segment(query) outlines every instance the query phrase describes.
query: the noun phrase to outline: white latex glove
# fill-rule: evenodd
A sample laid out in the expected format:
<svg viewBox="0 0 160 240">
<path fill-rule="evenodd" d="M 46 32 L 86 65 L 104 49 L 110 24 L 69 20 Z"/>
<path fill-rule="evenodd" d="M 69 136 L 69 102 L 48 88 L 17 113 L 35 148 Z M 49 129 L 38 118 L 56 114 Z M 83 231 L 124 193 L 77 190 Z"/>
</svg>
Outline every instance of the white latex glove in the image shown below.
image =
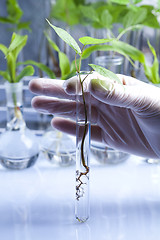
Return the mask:
<svg viewBox="0 0 160 240">
<path fill-rule="evenodd" d="M 123 84 L 114 83 L 108 79 L 101 76 L 94 72 L 88 79 L 85 87 L 86 95 L 89 90 L 91 94 L 91 99 L 92 115 L 91 120 L 92 124 L 91 129 L 91 136 L 93 140 L 100 141 L 113 148 L 136 155 L 145 156 L 151 158 L 160 158 L 160 89 L 157 87 L 140 81 L 131 77 L 123 75 L 117 75 Z M 52 121 L 52 125 L 56 128 L 67 133 L 72 134 L 76 134 L 75 114 L 76 110 L 75 95 L 75 86 L 76 76 L 66 81 L 49 79 L 35 79 L 30 82 L 29 86 L 31 91 L 37 94 L 44 95 L 35 97 L 32 102 L 33 107 L 37 110 L 44 113 L 51 114 L 55 116 Z M 72 118 L 72 121 L 64 118 Z M 52 97 L 61 98 L 56 100 Z M 44 96 L 50 96 L 49 98 Z"/>
</svg>

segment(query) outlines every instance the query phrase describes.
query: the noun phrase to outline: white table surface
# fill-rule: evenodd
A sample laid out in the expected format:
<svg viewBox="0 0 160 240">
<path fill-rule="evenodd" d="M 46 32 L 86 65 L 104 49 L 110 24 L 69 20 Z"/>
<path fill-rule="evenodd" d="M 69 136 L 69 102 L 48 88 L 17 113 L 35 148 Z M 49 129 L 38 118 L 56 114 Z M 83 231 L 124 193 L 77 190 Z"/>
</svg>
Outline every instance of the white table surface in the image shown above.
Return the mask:
<svg viewBox="0 0 160 240">
<path fill-rule="evenodd" d="M 40 158 L 36 164 L 31 168 L 19 171 L 13 171 L 0 167 L 0 240 L 83 240 L 160 240 L 160 165 L 153 165 L 145 163 L 144 160 L 132 155 L 128 160 L 120 164 L 114 165 L 97 165 L 91 164 L 90 185 L 90 194 L 91 212 L 90 219 L 85 223 L 79 223 L 75 220 L 74 213 L 75 185 L 75 166 L 72 166 L 64 168 L 56 167 L 49 162 L 45 158 Z"/>
</svg>

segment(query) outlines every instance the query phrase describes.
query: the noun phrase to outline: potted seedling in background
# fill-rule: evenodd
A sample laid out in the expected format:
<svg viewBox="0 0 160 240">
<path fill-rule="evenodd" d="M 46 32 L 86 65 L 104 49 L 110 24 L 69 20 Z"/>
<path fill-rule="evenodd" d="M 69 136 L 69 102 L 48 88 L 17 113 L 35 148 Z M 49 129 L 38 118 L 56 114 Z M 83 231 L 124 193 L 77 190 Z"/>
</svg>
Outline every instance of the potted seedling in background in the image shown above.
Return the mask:
<svg viewBox="0 0 160 240">
<path fill-rule="evenodd" d="M 41 140 L 41 149 L 46 159 L 47 159 L 52 163 L 61 167 L 66 167 L 76 163 L 75 162 L 76 148 L 75 139 L 68 134 L 64 133 L 61 132 L 53 128 L 49 127 L 45 132 L 42 137 Z M 59 70 L 57 75 L 57 71 L 55 72 L 56 76 L 56 78 L 63 79 L 61 80 L 67 79 L 76 74 L 76 68 L 74 62 L 70 62 L 68 55 L 61 51 L 57 44 L 52 40 L 46 32 L 45 31 L 45 35 L 49 45 L 52 52 L 50 55 L 50 57 L 52 53 L 53 59 L 53 66 L 54 64 L 53 70 L 57 69 L 55 64 L 54 63 L 55 55 L 59 56 L 58 57 L 57 59 L 59 64 Z"/>
<path fill-rule="evenodd" d="M 59 70 L 57 75 L 55 71 L 56 77 L 57 77 L 63 80 L 67 79 L 72 76 L 76 72 L 76 68 L 73 60 L 72 62 L 71 62 L 67 55 L 67 54 L 60 50 L 60 49 L 56 43 L 51 39 L 49 35 L 46 32 L 44 33 L 49 44 L 52 50 L 52 54 L 54 54 L 53 52 L 54 50 L 57 55 L 58 53 L 58 60 Z M 56 67 L 56 65 L 54 65 L 54 60 L 53 62 L 53 72 Z M 54 58 L 55 60 L 55 55 Z"/>
<path fill-rule="evenodd" d="M 152 82 L 154 84 L 159 84 L 160 82 L 159 69 L 159 63 L 156 51 L 154 47 L 151 44 L 149 40 L 147 41 L 148 47 L 148 49 L 152 55 L 153 61 L 152 63 L 149 63 L 147 57 L 144 52 L 129 44 L 122 41 L 121 41 L 117 38 L 118 39 L 114 39 L 110 40 L 110 45 L 101 45 L 99 44 L 92 46 L 89 47 L 84 50 L 82 56 L 83 59 L 88 58 L 92 52 L 97 51 L 113 51 L 118 53 L 129 59 L 129 60 L 133 66 L 134 67 L 136 67 L 134 63 L 135 61 L 140 63 L 143 67 L 143 71 L 145 76 L 148 81 L 148 82 Z"/>
<path fill-rule="evenodd" d="M 153 84 L 158 85 L 160 84 L 159 65 L 159 61 L 155 49 L 148 40 L 147 42 L 148 46 L 148 49 L 152 55 L 152 62 L 149 62 L 147 57 L 144 52 L 131 45 L 119 40 L 120 39 L 112 39 L 112 41 L 110 41 L 110 45 L 99 45 L 91 46 L 84 50 L 82 56 L 83 58 L 87 58 L 93 52 L 98 50 L 99 51 L 106 51 L 111 50 L 117 52 L 123 56 L 128 58 L 135 69 L 135 73 L 136 71 L 136 67 L 134 63 L 134 62 L 138 62 L 142 65 L 143 69 L 143 76 L 141 76 L 140 80 L 144 81 L 149 83 L 150 82 Z M 154 160 L 149 158 L 148 162 L 153 163 L 156 161 Z"/>
<path fill-rule="evenodd" d="M 89 29 L 93 29 L 93 30 L 97 35 L 99 39 L 102 34 L 104 39 L 104 37 L 115 38 L 119 35 L 124 42 L 128 43 L 133 46 L 140 50 L 142 50 L 144 42 L 144 35 L 143 33 L 146 27 L 150 28 L 150 30 L 159 29 L 160 25 L 158 19 L 159 13 L 158 15 L 158 10 L 155 6 L 149 5 L 142 5 L 141 1 L 133 1 L 131 2 L 127 0 L 122 1 L 120 0 L 113 0 L 105 2 L 96 2 L 88 4 L 89 5 L 80 6 L 82 17 L 83 15 L 88 23 Z M 125 58 L 125 64 L 124 73 L 127 74 L 129 69 L 134 73 L 133 68 Z M 93 62 L 97 55 L 106 55 L 105 52 L 101 53 L 98 51 L 95 52 L 92 59 Z M 107 54 L 113 56 L 114 54 L 111 50 Z"/>
<path fill-rule="evenodd" d="M 120 39 L 126 35 L 136 29 L 140 29 L 143 27 L 138 23 L 142 22 L 142 12 L 141 14 L 141 18 L 139 17 L 138 21 L 135 21 L 135 24 L 131 23 L 130 25 L 124 27 L 122 23 L 123 19 L 126 14 L 128 10 L 127 1 L 116 1 L 116 3 L 112 3 L 112 1 L 105 3 L 92 3 L 87 6 L 80 6 L 81 11 L 83 16 L 90 22 L 89 26 L 91 25 L 97 35 L 103 33 L 102 36 L 111 39 L 108 43 L 108 46 L 105 44 L 106 51 L 102 49 L 104 46 L 100 46 L 101 50 L 98 49 L 98 46 L 91 46 L 90 50 L 95 48 L 94 54 L 92 55 L 93 63 L 97 64 L 110 70 L 115 73 L 123 73 L 125 64 L 127 59 L 123 57 L 114 50 L 117 50 L 113 48 L 109 45 L 112 45 L 112 40 Z M 125 161 L 129 156 L 129 154 L 116 150 L 112 148 L 108 148 L 105 144 L 94 142 L 92 141 L 91 145 L 91 149 L 94 155 L 98 162 L 105 164 L 116 164 Z M 120 30 L 120 34 L 116 37 L 118 30 Z M 89 50 L 89 49 L 85 49 L 84 54 Z"/>
<path fill-rule="evenodd" d="M 0 44 L 0 49 L 3 53 L 7 64 L 6 71 L 0 71 L 0 75 L 6 80 L 11 83 L 16 83 L 20 81 L 24 76 L 30 76 L 34 74 L 34 68 L 31 66 L 25 66 L 21 72 L 18 72 L 17 67 L 19 65 L 18 60 L 18 56 L 24 47 L 26 45 L 28 36 L 27 35 L 23 36 L 19 35 L 20 34 L 13 33 L 12 35 L 10 44 L 8 48 L 3 44 Z"/>
<path fill-rule="evenodd" d="M 4 59 L 6 62 L 6 71 L 0 71 L 0 74 L 5 82 L 6 97 L 7 103 L 6 102 L 7 112 L 7 121 L 6 130 L 0 137 L 0 143 L 1 141 L 0 150 L 0 160 L 3 165 L 8 168 L 17 169 L 22 169 L 30 166 L 34 164 L 38 156 L 39 152 L 39 146 L 36 139 L 35 135 L 26 127 L 25 121 L 23 117 L 23 110 L 22 93 L 23 81 L 22 81 L 25 76 L 32 76 L 34 73 L 34 69 L 32 65 L 28 65 L 22 68 L 21 71 L 18 68 L 20 62 L 18 62 L 18 57 L 20 53 L 25 46 L 26 46 L 28 35 L 22 36 L 13 32 L 9 48 L 2 44 L 0 44 L 0 50 L 4 55 Z M 41 66 L 43 67 L 41 63 L 36 63 L 31 61 L 31 63 L 35 63 L 37 66 Z M 47 66 L 44 66 L 45 71 Z M 54 75 L 50 75 L 51 77 Z"/>
<path fill-rule="evenodd" d="M 7 104 L 7 123 L 5 132 L 0 135 L 0 143 L 1 141 L 0 150 L 0 161 L 2 165 L 8 168 L 15 169 L 21 169 L 26 168 L 32 166 L 35 162 L 39 154 L 39 149 L 38 144 L 36 138 L 32 132 L 27 128 L 23 117 L 22 96 L 22 81 L 21 81 L 24 76 L 31 76 L 34 72 L 34 68 L 31 66 L 27 66 L 22 69 L 21 72 L 17 72 L 17 62 L 18 56 L 21 51 L 26 44 L 27 40 L 27 35 L 23 36 L 13 33 L 10 44 L 8 48 L 4 45 L 0 43 L 0 49 L 3 53 L 5 57 L 7 68 L 6 66 L 6 71 L 0 71 L 0 74 L 6 82 L 5 83 L 6 96 Z"/>
<path fill-rule="evenodd" d="M 6 4 L 7 16 L 5 17 L 0 16 L 0 23 L 7 24 L 9 24 L 11 26 L 11 30 L 17 32 L 17 33 L 22 30 L 25 29 L 31 31 L 30 24 L 30 22 L 27 22 L 21 21 L 21 19 L 23 15 L 23 11 L 20 7 L 17 1 L 18 0 L 6 0 Z"/>
<path fill-rule="evenodd" d="M 79 9 L 79 5 L 84 4 L 85 4 L 85 1 L 83 0 L 78 0 L 80 1 L 74 0 L 58 0 L 53 3 L 54 4 L 51 3 L 49 18 L 50 22 L 52 23 L 52 22 L 60 27 L 63 27 L 67 32 L 71 34 L 75 33 L 74 35 L 78 34 L 78 31 L 76 31 L 77 26 L 79 26 L 79 31 L 81 27 L 82 29 L 81 13 Z M 61 50 L 66 54 L 70 61 L 71 59 L 71 54 L 69 46 L 64 42 L 59 39 L 55 40 L 55 41 Z"/>
<path fill-rule="evenodd" d="M 8 26 L 8 30 L 9 30 L 12 32 L 10 33 L 15 32 L 18 34 L 23 34 L 23 32 L 24 30 L 31 31 L 30 25 L 30 21 L 22 21 L 22 17 L 24 13 L 20 6 L 19 5 L 17 0 L 6 0 L 6 8 L 7 16 L 0 16 L 0 23 L 4 24 Z M 24 56 L 22 48 L 18 56 L 19 61 L 23 61 L 24 57 Z M 19 66 L 20 70 L 22 69 L 22 66 Z"/>
<path fill-rule="evenodd" d="M 90 94 L 88 91 L 84 91 L 84 83 L 87 79 L 87 78 L 91 79 L 92 69 L 89 73 L 85 73 L 81 71 L 81 65 L 83 52 L 87 44 L 99 44 L 103 43 L 108 42 L 108 39 L 94 39 L 90 37 L 83 37 L 78 40 L 84 45 L 81 49 L 78 44 L 71 35 L 64 30 L 60 28 L 53 25 L 48 21 L 51 27 L 52 27 L 62 40 L 66 42 L 75 52 L 75 63 L 77 74 L 76 99 L 76 202 L 75 209 L 76 219 L 81 222 L 83 222 L 87 220 L 89 216 L 89 174 L 90 170 L 89 165 L 90 136 L 90 127 L 91 107 L 89 103 L 90 101 Z M 90 64 L 91 67 L 102 75 L 110 78 L 115 81 L 119 81 L 118 77 L 114 74 L 108 70 L 94 64 Z M 77 56 L 79 56 L 79 60 L 77 64 Z"/>
</svg>

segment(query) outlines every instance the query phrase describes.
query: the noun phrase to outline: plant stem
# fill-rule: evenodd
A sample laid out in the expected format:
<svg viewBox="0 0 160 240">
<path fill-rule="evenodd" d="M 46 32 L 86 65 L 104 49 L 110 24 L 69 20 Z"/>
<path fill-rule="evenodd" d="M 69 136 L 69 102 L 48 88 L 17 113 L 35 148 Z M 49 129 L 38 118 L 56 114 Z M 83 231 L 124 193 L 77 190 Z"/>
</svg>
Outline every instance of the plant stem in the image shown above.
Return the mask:
<svg viewBox="0 0 160 240">
<path fill-rule="evenodd" d="M 81 178 L 83 177 L 81 176 L 86 176 L 88 178 L 87 174 L 89 173 L 89 168 L 86 163 L 84 151 L 85 137 L 86 139 L 88 124 L 88 120 L 87 109 L 86 102 L 84 94 L 84 90 L 83 83 L 87 76 L 88 76 L 87 74 L 83 80 L 81 78 L 80 72 L 78 72 L 79 80 L 79 82 L 81 86 L 82 95 L 84 111 L 84 117 L 85 115 L 84 124 L 84 129 L 83 133 L 82 138 L 80 149 L 81 152 L 80 152 L 82 164 L 85 169 L 85 171 L 78 171 L 76 172 L 78 176 L 77 175 L 76 181 L 80 183 L 76 186 L 76 200 L 80 201 L 79 200 L 82 195 L 83 197 L 83 193 L 81 196 L 80 193 L 81 191 L 80 190 L 83 184 L 85 184 Z M 89 132 L 89 129 L 88 130 Z"/>
</svg>

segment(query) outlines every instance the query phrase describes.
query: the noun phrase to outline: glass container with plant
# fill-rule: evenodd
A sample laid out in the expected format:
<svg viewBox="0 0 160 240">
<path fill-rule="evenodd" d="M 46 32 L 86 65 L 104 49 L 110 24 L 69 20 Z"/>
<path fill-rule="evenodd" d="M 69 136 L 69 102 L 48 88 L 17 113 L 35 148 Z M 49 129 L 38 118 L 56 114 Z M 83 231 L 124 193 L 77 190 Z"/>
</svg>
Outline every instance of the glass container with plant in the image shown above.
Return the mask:
<svg viewBox="0 0 160 240">
<path fill-rule="evenodd" d="M 23 117 L 22 86 L 23 85 L 21 80 L 25 76 L 30 76 L 34 74 L 34 68 L 28 65 L 24 67 L 21 71 L 17 71 L 18 62 L 17 59 L 19 54 L 23 48 L 26 44 L 27 40 L 27 35 L 23 36 L 13 33 L 9 47 L 7 47 L 0 43 L 0 49 L 3 53 L 5 57 L 6 63 L 6 71 L 0 71 L 0 74 L 6 82 L 5 81 L 6 98 L 7 120 L 6 129 L 0 136 L 0 143 L 1 141 L 0 150 L 0 161 L 2 165 L 8 168 L 13 169 L 21 169 L 29 167 L 33 165 L 37 159 L 39 152 L 39 146 L 36 137 L 26 126 L 25 121 Z"/>
<path fill-rule="evenodd" d="M 86 221 L 89 217 L 89 179 L 90 167 L 89 163 L 90 141 L 91 111 L 90 102 L 90 94 L 88 89 L 84 90 L 84 84 L 87 80 L 92 78 L 92 69 L 89 73 L 85 73 L 81 69 L 81 65 L 83 53 L 85 48 L 89 43 L 93 45 L 108 42 L 108 39 L 96 39 L 89 37 L 83 37 L 79 39 L 79 40 L 83 46 L 80 48 L 78 44 L 73 37 L 69 34 L 63 29 L 52 25 L 48 20 L 48 22 L 62 40 L 66 42 L 75 52 L 75 65 L 77 73 L 76 94 L 76 192 L 75 207 L 75 211 L 76 219 L 80 222 Z M 114 74 L 108 70 L 98 65 L 90 64 L 90 67 L 96 71 L 100 74 L 111 79 L 115 81 L 119 81 L 118 77 Z M 78 54 L 79 56 L 78 60 L 77 58 Z"/>
<path fill-rule="evenodd" d="M 158 19 L 159 16 L 157 7 L 150 5 L 143 5 L 142 0 L 136 1 L 137 0 L 132 1 L 126 0 L 111 0 L 107 1 L 98 1 L 83 5 L 80 5 L 79 10 L 80 8 L 82 16 L 86 20 L 88 27 L 91 31 L 90 35 L 96 37 L 96 36 L 104 38 L 116 38 L 120 34 L 124 42 L 136 47 L 138 49 L 142 50 L 143 44 L 144 36 L 143 32 L 145 27 L 149 28 L 150 30 L 159 29 L 160 25 Z M 132 65 L 125 59 L 126 70 L 126 74 L 128 74 L 128 69 L 133 69 Z M 103 52 L 96 51 L 92 56 L 93 61 L 97 55 L 107 55 Z M 112 51 L 107 52 L 112 56 Z"/>
<path fill-rule="evenodd" d="M 150 55 L 152 56 L 152 60 L 150 63 L 147 56 L 144 52 L 129 44 L 122 41 L 121 42 L 118 38 L 116 39 L 112 39 L 112 40 L 109 45 L 101 45 L 91 46 L 83 51 L 83 58 L 88 57 L 92 52 L 97 50 L 101 51 L 108 51 L 108 49 L 117 52 L 125 57 L 129 59 L 134 69 L 134 77 L 136 77 L 136 66 L 133 62 L 139 62 L 142 66 L 143 70 L 142 68 L 143 73 L 140 79 L 141 80 L 159 86 L 160 82 L 159 67 L 159 62 L 155 48 L 151 45 L 150 41 L 147 41 L 148 47 L 149 52 L 150 50 Z M 153 159 L 148 159 L 147 162 L 152 163 L 158 162 L 159 164 L 159 158 L 158 161 Z"/>
<path fill-rule="evenodd" d="M 42 135 L 40 146 L 41 150 L 45 157 L 47 159 L 52 163 L 59 166 L 64 167 L 69 166 L 76 163 L 75 162 L 76 148 L 75 139 L 69 135 L 65 133 L 63 133 L 57 130 L 50 127 L 49 127 L 46 132 Z M 61 51 L 57 44 L 51 39 L 49 35 L 45 32 L 45 35 L 49 45 L 52 52 L 50 55 L 52 54 L 53 65 L 56 67 L 54 53 L 58 54 L 58 58 L 56 64 L 58 61 L 58 72 L 57 72 L 54 67 L 53 71 L 55 71 L 56 77 L 63 80 L 68 78 L 75 74 L 76 70 L 75 65 L 73 62 L 71 64 L 68 55 Z"/>
</svg>

